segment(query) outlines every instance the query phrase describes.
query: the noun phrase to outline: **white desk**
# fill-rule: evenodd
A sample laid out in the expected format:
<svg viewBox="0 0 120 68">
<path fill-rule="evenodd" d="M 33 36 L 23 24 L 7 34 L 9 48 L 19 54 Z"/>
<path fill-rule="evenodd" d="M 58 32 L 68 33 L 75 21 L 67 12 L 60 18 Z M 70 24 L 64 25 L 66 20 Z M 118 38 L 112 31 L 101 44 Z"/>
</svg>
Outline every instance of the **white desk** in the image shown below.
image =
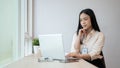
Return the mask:
<svg viewBox="0 0 120 68">
<path fill-rule="evenodd" d="M 5 68 L 98 68 L 93 65 L 82 59 L 78 62 L 67 63 L 53 62 L 38 62 L 38 57 L 35 55 L 29 55 L 31 56 L 27 56 L 13 63 L 6 66 Z"/>
</svg>

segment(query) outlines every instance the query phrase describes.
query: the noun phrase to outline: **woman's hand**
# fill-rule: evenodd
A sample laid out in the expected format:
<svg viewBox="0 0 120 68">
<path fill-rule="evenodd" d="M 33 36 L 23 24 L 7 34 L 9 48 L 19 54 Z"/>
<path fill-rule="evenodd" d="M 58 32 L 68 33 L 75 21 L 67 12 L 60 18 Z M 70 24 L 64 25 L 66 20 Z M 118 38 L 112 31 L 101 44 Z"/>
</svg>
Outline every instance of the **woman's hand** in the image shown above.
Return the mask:
<svg viewBox="0 0 120 68">
<path fill-rule="evenodd" d="M 85 34 L 86 36 L 86 30 L 84 29 L 80 29 L 79 32 L 79 34 L 78 34 L 81 39 Z"/>
<path fill-rule="evenodd" d="M 80 54 L 75 52 L 70 52 L 72 53 L 67 54 L 66 57 L 69 57 L 80 58 Z"/>
</svg>

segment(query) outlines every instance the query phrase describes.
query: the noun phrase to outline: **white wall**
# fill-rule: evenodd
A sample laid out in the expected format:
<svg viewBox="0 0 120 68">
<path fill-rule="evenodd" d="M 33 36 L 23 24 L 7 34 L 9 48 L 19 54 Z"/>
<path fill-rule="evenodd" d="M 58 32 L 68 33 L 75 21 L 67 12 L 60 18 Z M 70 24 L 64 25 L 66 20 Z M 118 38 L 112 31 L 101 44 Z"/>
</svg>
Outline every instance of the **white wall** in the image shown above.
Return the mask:
<svg viewBox="0 0 120 68">
<path fill-rule="evenodd" d="M 119 51 L 120 49 L 120 44 L 119 40 L 120 36 L 119 37 L 120 33 L 118 29 L 120 24 L 119 22 L 120 18 L 120 10 L 119 6 L 120 0 L 86 0 L 34 0 L 34 23 L 35 23 L 34 27 L 34 32 L 35 36 L 38 36 L 40 34 L 45 34 L 58 33 L 62 33 L 63 35 L 65 47 L 65 51 L 68 52 L 70 49 L 71 44 L 72 40 L 72 37 L 77 28 L 78 22 L 78 16 L 81 9 L 88 8 L 92 8 L 94 11 L 96 15 L 98 23 L 102 32 L 105 34 L 106 40 L 104 49 L 103 49 L 105 57 L 107 68 L 118 68 L 120 67 L 119 63 L 120 63 L 119 59 L 120 55 Z"/>
</svg>

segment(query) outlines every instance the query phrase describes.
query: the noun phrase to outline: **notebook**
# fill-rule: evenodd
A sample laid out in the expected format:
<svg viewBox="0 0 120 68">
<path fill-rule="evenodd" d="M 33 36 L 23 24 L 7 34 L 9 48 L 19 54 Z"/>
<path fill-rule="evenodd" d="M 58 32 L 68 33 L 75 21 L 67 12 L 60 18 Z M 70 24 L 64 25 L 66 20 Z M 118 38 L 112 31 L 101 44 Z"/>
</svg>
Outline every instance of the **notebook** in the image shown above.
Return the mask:
<svg viewBox="0 0 120 68">
<path fill-rule="evenodd" d="M 66 58 L 65 56 L 65 52 L 63 42 L 62 34 L 47 34 L 45 35 L 39 35 L 40 48 L 42 56 L 43 57 L 47 59 L 49 58 L 55 60 L 63 61 L 64 62 L 68 62 L 68 59 L 71 60 L 71 59 L 75 59 L 77 58 Z"/>
</svg>

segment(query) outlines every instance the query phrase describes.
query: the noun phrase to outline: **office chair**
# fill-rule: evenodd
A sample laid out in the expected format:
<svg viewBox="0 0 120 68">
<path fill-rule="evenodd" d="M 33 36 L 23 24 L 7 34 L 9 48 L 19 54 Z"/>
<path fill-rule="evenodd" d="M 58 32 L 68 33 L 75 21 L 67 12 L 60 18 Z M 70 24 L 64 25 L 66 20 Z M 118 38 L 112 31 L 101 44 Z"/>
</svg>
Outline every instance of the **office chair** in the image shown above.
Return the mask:
<svg viewBox="0 0 120 68">
<path fill-rule="evenodd" d="M 103 58 L 94 60 L 92 61 L 87 61 L 94 65 L 100 68 L 106 68 L 104 57 L 103 52 L 102 52 L 99 54 L 103 56 Z"/>
</svg>

